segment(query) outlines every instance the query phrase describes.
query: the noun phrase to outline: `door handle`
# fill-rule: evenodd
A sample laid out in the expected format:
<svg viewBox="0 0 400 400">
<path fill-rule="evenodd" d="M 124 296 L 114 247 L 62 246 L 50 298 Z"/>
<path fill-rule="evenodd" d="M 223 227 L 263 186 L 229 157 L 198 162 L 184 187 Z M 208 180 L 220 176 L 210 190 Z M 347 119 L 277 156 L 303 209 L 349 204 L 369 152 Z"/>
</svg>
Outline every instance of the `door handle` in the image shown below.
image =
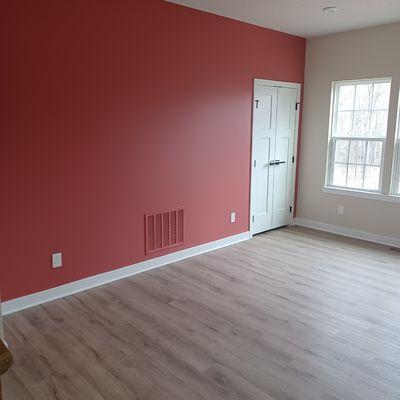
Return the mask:
<svg viewBox="0 0 400 400">
<path fill-rule="evenodd" d="M 278 165 L 286 163 L 286 161 L 275 160 L 271 160 L 273 161 L 270 161 L 269 165 L 274 166 L 274 165 Z"/>
</svg>

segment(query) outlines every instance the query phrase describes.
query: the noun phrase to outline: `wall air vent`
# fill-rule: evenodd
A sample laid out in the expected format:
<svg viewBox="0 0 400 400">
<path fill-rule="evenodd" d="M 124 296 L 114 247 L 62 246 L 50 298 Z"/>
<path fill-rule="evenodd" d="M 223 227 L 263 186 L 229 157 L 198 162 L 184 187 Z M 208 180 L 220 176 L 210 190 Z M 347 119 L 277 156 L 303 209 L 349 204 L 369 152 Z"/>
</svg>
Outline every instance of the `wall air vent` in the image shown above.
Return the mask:
<svg viewBox="0 0 400 400">
<path fill-rule="evenodd" d="M 181 245 L 184 243 L 184 208 L 179 208 L 170 210 L 154 213 L 145 214 L 145 234 L 146 254 L 149 254 Z"/>
</svg>

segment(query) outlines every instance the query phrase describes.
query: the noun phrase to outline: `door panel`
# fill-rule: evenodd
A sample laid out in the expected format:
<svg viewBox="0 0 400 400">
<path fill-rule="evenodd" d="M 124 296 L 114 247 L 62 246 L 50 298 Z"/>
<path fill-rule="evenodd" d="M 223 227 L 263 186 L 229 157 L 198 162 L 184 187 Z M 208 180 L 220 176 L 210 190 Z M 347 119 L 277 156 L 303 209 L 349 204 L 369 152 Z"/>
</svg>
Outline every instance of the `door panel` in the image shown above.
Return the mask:
<svg viewBox="0 0 400 400">
<path fill-rule="evenodd" d="M 268 188 L 270 187 L 270 183 L 269 174 L 263 172 L 255 175 L 255 184 L 259 189 L 259 196 L 257 196 L 257 200 L 255 203 L 255 210 L 256 214 L 260 216 L 267 214 L 269 210 L 268 197 Z M 270 146 L 271 138 L 263 138 L 259 140 L 256 153 L 257 160 L 263 160 L 264 155 L 270 155 Z M 260 161 L 259 169 L 263 170 L 269 167 L 262 165 L 262 161 Z"/>
<path fill-rule="evenodd" d="M 273 201 L 273 210 L 272 229 L 289 224 L 290 220 L 291 187 L 291 165 L 290 154 L 292 153 L 290 150 L 290 138 L 279 138 L 277 141 L 276 151 L 275 155 L 277 160 L 286 162 L 274 167 L 274 178 Z"/>
<path fill-rule="evenodd" d="M 288 194 L 286 189 L 287 185 L 288 173 L 289 151 L 289 142 L 288 138 L 281 138 L 277 140 L 277 144 L 276 149 L 275 158 L 280 161 L 284 161 L 284 163 L 274 166 L 274 186 L 273 207 L 274 211 L 281 209 L 286 207 L 288 198 Z"/>
</svg>

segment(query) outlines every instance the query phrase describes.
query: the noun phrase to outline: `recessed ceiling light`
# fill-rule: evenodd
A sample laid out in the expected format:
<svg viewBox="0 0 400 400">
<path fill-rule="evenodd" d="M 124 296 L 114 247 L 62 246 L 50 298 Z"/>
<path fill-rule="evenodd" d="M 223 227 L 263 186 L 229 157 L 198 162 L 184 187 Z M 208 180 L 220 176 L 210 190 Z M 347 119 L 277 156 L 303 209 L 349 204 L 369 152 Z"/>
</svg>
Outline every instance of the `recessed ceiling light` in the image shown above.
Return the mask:
<svg viewBox="0 0 400 400">
<path fill-rule="evenodd" d="M 325 7 L 321 10 L 325 13 L 330 14 L 336 13 L 338 10 L 339 9 L 335 6 L 327 6 L 329 7 Z"/>
</svg>

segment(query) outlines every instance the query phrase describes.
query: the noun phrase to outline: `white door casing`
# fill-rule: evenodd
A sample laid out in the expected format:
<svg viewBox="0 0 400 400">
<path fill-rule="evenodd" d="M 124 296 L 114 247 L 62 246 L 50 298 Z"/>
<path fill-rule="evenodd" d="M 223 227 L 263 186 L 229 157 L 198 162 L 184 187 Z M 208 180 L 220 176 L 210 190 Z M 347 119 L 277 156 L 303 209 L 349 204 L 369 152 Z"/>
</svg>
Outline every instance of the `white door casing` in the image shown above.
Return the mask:
<svg viewBox="0 0 400 400">
<path fill-rule="evenodd" d="M 299 84 L 256 79 L 254 86 L 253 125 L 252 156 L 251 202 L 250 211 L 250 232 L 254 234 L 293 223 L 293 207 L 294 203 L 297 145 L 299 117 L 299 109 L 298 104 L 300 100 L 301 85 Z"/>
</svg>

